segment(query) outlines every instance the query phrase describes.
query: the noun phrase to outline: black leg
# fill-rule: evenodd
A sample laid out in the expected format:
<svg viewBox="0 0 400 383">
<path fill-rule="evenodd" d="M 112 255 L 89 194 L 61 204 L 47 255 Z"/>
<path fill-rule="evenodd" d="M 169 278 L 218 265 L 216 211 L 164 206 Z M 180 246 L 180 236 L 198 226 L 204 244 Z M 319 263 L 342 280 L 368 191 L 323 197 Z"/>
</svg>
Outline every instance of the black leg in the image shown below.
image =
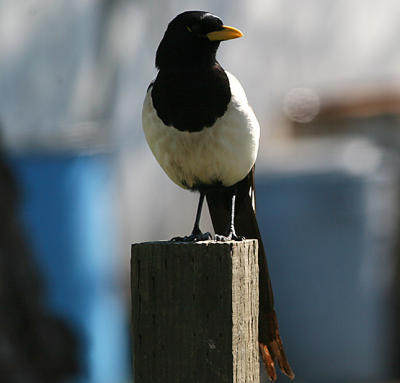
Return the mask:
<svg viewBox="0 0 400 383">
<path fill-rule="evenodd" d="M 191 235 L 183 237 L 175 237 L 171 239 L 171 241 L 184 242 L 195 242 L 209 240 L 213 238 L 209 232 L 205 233 L 202 233 L 199 226 L 200 222 L 201 215 L 205 194 L 202 192 L 200 192 L 200 196 L 194 225 Z"/>
<path fill-rule="evenodd" d="M 236 241 L 240 241 L 244 240 L 244 237 L 240 236 L 237 235 L 235 231 L 235 223 L 234 225 L 235 219 L 236 197 L 236 191 L 237 193 L 236 186 L 233 190 L 233 191 L 231 199 L 230 222 L 229 228 L 227 236 L 219 235 L 215 234 L 215 240 L 220 241 L 228 241 L 232 240 Z"/>
<path fill-rule="evenodd" d="M 197 209 L 195 221 L 194 226 L 192 231 L 192 235 L 201 234 L 200 228 L 199 227 L 202 209 L 203 204 L 205 195 L 203 192 L 200 192 L 200 196 Z"/>
</svg>

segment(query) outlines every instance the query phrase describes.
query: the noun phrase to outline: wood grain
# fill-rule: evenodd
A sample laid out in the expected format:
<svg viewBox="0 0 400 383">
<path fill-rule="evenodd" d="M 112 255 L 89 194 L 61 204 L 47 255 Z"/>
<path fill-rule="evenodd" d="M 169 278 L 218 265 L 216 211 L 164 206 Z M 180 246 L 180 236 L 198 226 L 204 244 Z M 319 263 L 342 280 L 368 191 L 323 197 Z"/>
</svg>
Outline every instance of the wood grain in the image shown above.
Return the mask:
<svg viewBox="0 0 400 383">
<path fill-rule="evenodd" d="M 157 242 L 136 244 L 132 246 L 131 266 L 133 351 L 135 383 L 183 382 L 206 383 L 259 383 L 258 326 L 258 273 L 257 240 L 247 240 L 240 242 L 217 242 L 211 241 L 195 243 Z"/>
</svg>

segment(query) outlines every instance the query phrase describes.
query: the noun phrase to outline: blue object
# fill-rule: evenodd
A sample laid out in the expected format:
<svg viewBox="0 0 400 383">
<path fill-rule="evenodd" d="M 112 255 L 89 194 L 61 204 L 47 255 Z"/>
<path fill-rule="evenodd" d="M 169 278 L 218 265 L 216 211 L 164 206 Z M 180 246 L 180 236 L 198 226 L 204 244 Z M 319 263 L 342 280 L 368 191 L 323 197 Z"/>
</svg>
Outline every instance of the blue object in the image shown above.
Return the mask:
<svg viewBox="0 0 400 383">
<path fill-rule="evenodd" d="M 21 206 L 21 214 L 31 246 L 46 279 L 49 307 L 67 320 L 81 337 L 84 374 L 79 381 L 98 383 L 107 382 L 120 382 L 127 379 L 128 372 L 128 330 L 127 317 L 119 289 L 116 256 L 116 220 L 114 214 L 114 183 L 112 171 L 112 156 L 103 154 L 86 156 L 40 156 L 36 155 L 12 157 L 10 162 L 18 181 L 22 197 Z"/>
<path fill-rule="evenodd" d="M 396 203 L 397 193 L 386 193 L 393 188 L 393 177 L 380 177 L 375 174 L 354 175 L 338 172 L 278 174 L 257 174 L 257 214 L 264 240 L 270 268 L 281 332 L 289 359 L 298 378 L 308 382 L 382 381 L 393 376 L 391 355 L 395 352 L 393 303 L 392 299 L 394 254 L 389 245 L 394 245 L 394 237 L 390 238 L 390 232 L 396 233 L 395 220 L 389 215 Z"/>
</svg>

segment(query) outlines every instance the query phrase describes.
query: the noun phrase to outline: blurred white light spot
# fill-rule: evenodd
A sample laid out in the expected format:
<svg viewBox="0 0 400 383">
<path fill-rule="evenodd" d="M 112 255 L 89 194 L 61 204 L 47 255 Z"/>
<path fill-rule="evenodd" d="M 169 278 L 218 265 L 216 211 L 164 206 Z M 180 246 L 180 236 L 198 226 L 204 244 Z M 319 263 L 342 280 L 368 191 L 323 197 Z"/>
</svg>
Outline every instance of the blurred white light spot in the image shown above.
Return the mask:
<svg viewBox="0 0 400 383">
<path fill-rule="evenodd" d="M 286 95 L 283 108 L 286 115 L 290 120 L 301 123 L 307 123 L 311 121 L 315 118 L 319 111 L 320 107 L 320 100 L 318 95 L 313 89 L 307 88 L 292 88 Z"/>
<path fill-rule="evenodd" d="M 352 173 L 357 174 L 363 174 L 371 172 L 377 169 L 380 163 L 382 158 L 382 154 L 378 148 L 371 144 L 368 140 L 364 139 L 358 139 L 360 140 L 353 141 L 346 145 L 342 153 L 342 163 L 346 170 Z"/>
</svg>

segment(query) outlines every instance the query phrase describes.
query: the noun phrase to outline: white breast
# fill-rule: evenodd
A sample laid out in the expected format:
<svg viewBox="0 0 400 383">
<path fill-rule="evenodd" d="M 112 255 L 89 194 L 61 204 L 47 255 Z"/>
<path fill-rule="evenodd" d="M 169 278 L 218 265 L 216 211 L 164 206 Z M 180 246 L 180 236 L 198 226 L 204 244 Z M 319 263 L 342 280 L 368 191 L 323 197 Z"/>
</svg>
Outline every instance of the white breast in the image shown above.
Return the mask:
<svg viewBox="0 0 400 383">
<path fill-rule="evenodd" d="M 231 74 L 227 72 L 232 95 L 231 100 L 224 115 L 216 120 L 213 126 L 205 128 L 199 132 L 182 132 L 171 126 L 166 126 L 157 115 L 156 111 L 153 106 L 151 95 L 151 89 L 147 92 L 143 107 L 142 116 L 143 129 L 148 143 L 155 157 L 165 172 L 175 183 L 184 188 L 190 188 L 199 183 L 210 184 L 220 181 L 224 186 L 231 186 L 244 178 L 255 163 L 258 149 L 260 129 L 259 124 L 251 108 L 248 104 L 244 90 L 238 80 Z"/>
</svg>

